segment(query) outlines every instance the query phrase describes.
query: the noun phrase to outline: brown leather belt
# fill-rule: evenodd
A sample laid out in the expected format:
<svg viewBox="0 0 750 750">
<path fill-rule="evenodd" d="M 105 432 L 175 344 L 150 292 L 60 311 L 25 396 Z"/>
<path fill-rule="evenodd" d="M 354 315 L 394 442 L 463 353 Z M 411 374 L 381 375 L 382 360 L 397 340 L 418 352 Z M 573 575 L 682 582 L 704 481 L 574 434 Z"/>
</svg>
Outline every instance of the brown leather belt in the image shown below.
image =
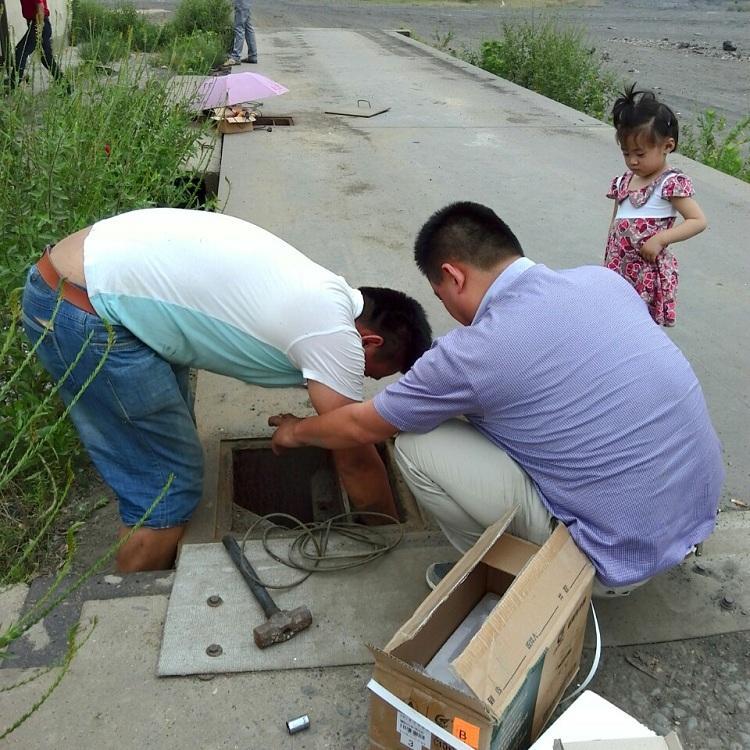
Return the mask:
<svg viewBox="0 0 750 750">
<path fill-rule="evenodd" d="M 62 298 L 76 307 L 90 314 L 98 315 L 91 303 L 86 289 L 70 282 L 62 278 L 52 263 L 50 257 L 50 252 L 52 245 L 46 247 L 43 255 L 36 265 L 41 277 L 52 290 L 60 291 Z"/>
</svg>

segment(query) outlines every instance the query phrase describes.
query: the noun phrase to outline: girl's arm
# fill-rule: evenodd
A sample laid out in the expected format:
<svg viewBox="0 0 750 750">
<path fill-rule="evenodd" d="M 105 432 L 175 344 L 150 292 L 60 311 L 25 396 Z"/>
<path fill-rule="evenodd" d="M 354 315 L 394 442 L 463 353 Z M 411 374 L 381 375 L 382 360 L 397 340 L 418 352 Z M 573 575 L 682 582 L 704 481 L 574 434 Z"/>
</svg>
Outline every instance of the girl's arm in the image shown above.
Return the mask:
<svg viewBox="0 0 750 750">
<path fill-rule="evenodd" d="M 613 208 L 609 227 L 609 231 L 611 232 L 616 216 L 619 204 L 618 197 L 620 183 L 622 179 L 622 175 L 613 179 L 609 190 L 607 194 L 607 198 L 611 198 L 613 202 Z"/>
<path fill-rule="evenodd" d="M 614 223 L 617 212 L 618 206 L 618 201 L 613 199 L 613 209 L 611 218 L 610 223 L 610 231 L 611 231 L 613 223 Z"/>
<path fill-rule="evenodd" d="M 698 203 L 692 197 L 675 197 L 670 200 L 683 218 L 683 222 L 677 224 L 671 228 L 658 233 L 652 237 L 640 247 L 640 255 L 650 262 L 654 262 L 657 256 L 667 245 L 688 239 L 702 232 L 707 226 L 707 221 Z"/>
</svg>

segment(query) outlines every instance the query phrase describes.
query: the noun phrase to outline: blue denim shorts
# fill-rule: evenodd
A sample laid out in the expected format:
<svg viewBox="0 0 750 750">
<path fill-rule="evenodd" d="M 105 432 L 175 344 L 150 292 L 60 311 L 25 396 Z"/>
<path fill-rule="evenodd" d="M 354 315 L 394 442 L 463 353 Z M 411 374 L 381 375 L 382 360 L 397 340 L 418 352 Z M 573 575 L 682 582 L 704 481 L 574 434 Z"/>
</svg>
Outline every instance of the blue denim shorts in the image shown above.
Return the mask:
<svg viewBox="0 0 750 750">
<path fill-rule="evenodd" d="M 186 523 L 200 500 L 202 491 L 203 455 L 192 413 L 189 395 L 188 368 L 171 365 L 124 327 L 111 326 L 116 338 L 101 368 L 70 412 L 81 440 L 100 474 L 117 495 L 122 523 L 127 526 L 135 526 L 162 491 L 171 473 L 175 477 L 167 492 L 144 524 L 152 528 L 168 528 Z M 42 338 L 36 354 L 53 379 L 59 381 L 81 351 L 87 338 L 92 337 L 59 392 L 68 405 L 98 365 L 107 346 L 109 333 L 101 319 L 62 300 L 49 330 L 46 325 L 52 318 L 57 301 L 57 292 L 49 287 L 33 266 L 28 274 L 23 296 L 22 319 L 25 332 L 33 344 Z"/>
</svg>

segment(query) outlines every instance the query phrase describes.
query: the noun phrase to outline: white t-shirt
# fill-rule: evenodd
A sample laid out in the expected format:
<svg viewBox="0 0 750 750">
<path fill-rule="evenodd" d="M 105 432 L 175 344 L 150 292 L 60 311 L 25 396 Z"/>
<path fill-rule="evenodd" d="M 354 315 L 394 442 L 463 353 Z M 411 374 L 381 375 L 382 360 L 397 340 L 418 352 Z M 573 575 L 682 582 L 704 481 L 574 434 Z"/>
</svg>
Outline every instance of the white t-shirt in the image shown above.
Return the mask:
<svg viewBox="0 0 750 750">
<path fill-rule="evenodd" d="M 98 222 L 92 228 L 84 243 L 84 270 L 89 297 L 98 314 L 111 323 L 124 326 L 169 362 L 204 369 L 266 387 L 296 386 L 312 379 L 353 400 L 363 399 L 364 354 L 360 336 L 353 323 L 363 310 L 363 296 L 342 278 L 313 262 L 287 243 L 263 229 L 234 217 L 208 212 L 166 208 L 135 210 Z"/>
</svg>

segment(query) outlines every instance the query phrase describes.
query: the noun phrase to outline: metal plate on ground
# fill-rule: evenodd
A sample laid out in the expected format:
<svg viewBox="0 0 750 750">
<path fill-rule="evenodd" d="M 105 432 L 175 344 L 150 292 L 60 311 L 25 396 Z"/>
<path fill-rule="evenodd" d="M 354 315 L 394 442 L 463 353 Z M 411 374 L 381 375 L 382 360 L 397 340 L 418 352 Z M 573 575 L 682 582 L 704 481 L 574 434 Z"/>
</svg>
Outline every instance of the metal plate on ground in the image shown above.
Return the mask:
<svg viewBox="0 0 750 750">
<path fill-rule="evenodd" d="M 424 576 L 426 567 L 435 560 L 456 559 L 456 552 L 443 544 L 420 546 L 407 539 L 401 546 L 371 563 L 348 571 L 315 574 L 298 587 L 286 591 L 270 590 L 271 595 L 281 609 L 307 605 L 312 612 L 313 625 L 287 642 L 259 650 L 253 640 L 253 628 L 265 621 L 264 614 L 221 543 L 185 545 L 181 551 L 168 608 L 157 671 L 160 676 L 273 670 L 363 664 L 373 661 L 365 644 L 384 645 L 428 594 Z M 269 558 L 258 541 L 246 544 L 246 554 L 262 580 L 283 582 L 294 579 L 297 575 Z M 219 656 L 209 656 L 206 651 L 213 644 L 221 647 Z M 221 596 L 220 606 L 209 606 L 206 601 L 212 596 Z"/>
<path fill-rule="evenodd" d="M 604 646 L 619 646 L 673 641 L 740 631 L 750 629 L 750 553 L 728 555 L 716 554 L 698 557 L 692 556 L 680 565 L 660 575 L 628 596 L 611 599 L 595 599 L 594 604 L 600 623 Z M 590 627 L 587 636 L 587 645 L 593 645 L 593 633 Z"/>
</svg>

